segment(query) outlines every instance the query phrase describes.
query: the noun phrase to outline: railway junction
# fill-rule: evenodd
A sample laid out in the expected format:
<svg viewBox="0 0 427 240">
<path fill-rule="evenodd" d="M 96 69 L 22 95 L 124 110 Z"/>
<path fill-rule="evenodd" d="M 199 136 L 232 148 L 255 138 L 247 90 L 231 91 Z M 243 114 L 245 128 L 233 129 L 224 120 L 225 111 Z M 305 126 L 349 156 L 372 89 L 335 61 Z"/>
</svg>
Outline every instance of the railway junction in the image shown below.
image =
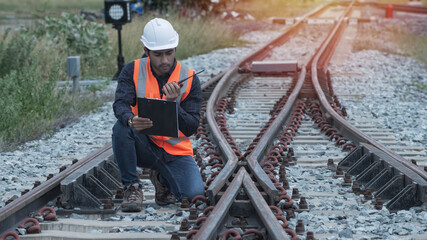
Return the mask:
<svg viewBox="0 0 427 240">
<path fill-rule="evenodd" d="M 210 55 L 182 61 L 192 64 L 212 65 L 210 58 L 220 56 L 224 59 L 216 67 L 206 68 L 207 74 L 203 75 L 203 90 L 202 119 L 196 134 L 192 138 L 195 156 L 205 183 L 205 195 L 163 207 L 157 206 L 154 201 L 154 189 L 150 181 L 147 169 L 140 169 L 139 175 L 144 188 L 144 210 L 139 213 L 125 213 L 120 210 L 122 191 L 110 141 L 111 128 L 90 127 L 96 133 L 83 133 L 80 127 L 90 125 L 90 120 L 83 120 L 59 133 L 58 139 L 72 135 L 73 127 L 81 137 L 74 140 L 76 146 L 65 157 L 60 154 L 64 146 L 54 140 L 29 143 L 26 149 L 38 149 L 30 158 L 42 159 L 48 157 L 62 168 L 49 174 L 45 180 L 38 180 L 19 189 L 4 189 L 0 213 L 1 239 L 427 239 L 427 161 L 425 120 L 421 120 L 418 131 L 410 132 L 412 119 L 425 118 L 426 110 L 405 112 L 413 100 L 400 94 L 405 90 L 411 90 L 420 102 L 427 102 L 422 90 L 406 89 L 410 82 L 393 83 L 392 79 L 415 79 L 424 84 L 427 78 L 425 66 L 405 57 L 391 56 L 375 51 L 351 52 L 359 29 L 367 26 L 387 24 L 390 5 L 349 1 L 323 5 L 300 17 L 291 19 L 271 19 L 272 28 L 258 34 L 271 36 L 246 48 L 218 50 Z M 418 21 L 425 26 L 427 10 L 421 7 L 392 5 L 394 18 Z M 93 116 L 106 125 L 112 126 L 114 119 L 110 107 L 106 106 Z M 28 151 L 23 149 L 0 156 L 11 159 L 9 167 L 24 159 Z M 394 100 L 405 102 L 395 109 L 385 102 Z M 35 171 L 24 179 L 29 181 L 39 174 Z M 4 181 L 16 181 L 13 177 L 3 176 Z M 371 88 L 381 88 L 382 94 L 376 94 Z M 22 196 L 16 197 L 16 191 L 22 191 Z M 82 145 L 89 145 L 82 152 Z"/>
</svg>

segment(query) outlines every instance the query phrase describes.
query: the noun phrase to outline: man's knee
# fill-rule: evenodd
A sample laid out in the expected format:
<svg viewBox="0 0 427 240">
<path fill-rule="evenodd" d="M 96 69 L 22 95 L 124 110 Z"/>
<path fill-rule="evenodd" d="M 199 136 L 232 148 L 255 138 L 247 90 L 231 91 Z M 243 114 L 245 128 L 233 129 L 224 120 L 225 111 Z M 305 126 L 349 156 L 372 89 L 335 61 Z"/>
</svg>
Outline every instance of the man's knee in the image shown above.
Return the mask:
<svg viewBox="0 0 427 240">
<path fill-rule="evenodd" d="M 188 192 L 184 193 L 183 192 L 183 196 L 188 196 L 188 197 L 190 201 L 195 197 L 199 195 L 204 195 L 205 191 L 203 182 L 201 180 L 199 181 L 194 181 L 192 185 L 192 187 L 188 188 Z"/>
</svg>

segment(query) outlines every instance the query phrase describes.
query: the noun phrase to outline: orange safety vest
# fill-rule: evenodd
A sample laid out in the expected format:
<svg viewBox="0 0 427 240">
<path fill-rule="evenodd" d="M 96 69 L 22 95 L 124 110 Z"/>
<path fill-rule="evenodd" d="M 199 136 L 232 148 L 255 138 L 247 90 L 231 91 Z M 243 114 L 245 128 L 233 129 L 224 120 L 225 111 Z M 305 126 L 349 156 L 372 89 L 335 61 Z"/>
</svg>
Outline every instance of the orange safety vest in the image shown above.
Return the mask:
<svg viewBox="0 0 427 240">
<path fill-rule="evenodd" d="M 151 98 L 160 99 L 159 85 L 151 70 L 149 58 L 142 58 L 134 61 L 134 73 L 133 77 L 137 98 Z M 163 148 L 168 153 L 174 155 L 186 155 L 193 156 L 193 151 L 191 141 L 180 130 L 178 137 L 169 137 L 153 135 L 149 136 L 156 145 Z M 194 70 L 181 66 L 180 62 L 177 61 L 175 68 L 168 80 L 168 82 L 177 82 L 194 74 Z M 175 102 L 182 102 L 188 95 L 192 86 L 193 76 L 182 84 L 180 95 Z M 131 106 L 132 112 L 136 115 L 138 115 L 138 101 L 136 101 L 135 107 Z"/>
</svg>

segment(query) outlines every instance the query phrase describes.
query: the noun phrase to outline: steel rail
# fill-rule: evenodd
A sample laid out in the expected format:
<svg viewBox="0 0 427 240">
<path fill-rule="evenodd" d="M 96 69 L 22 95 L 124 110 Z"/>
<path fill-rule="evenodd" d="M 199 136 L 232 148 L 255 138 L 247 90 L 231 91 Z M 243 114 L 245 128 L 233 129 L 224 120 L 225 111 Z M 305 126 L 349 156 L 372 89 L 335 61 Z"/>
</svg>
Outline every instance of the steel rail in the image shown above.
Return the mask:
<svg viewBox="0 0 427 240">
<path fill-rule="evenodd" d="M 327 114 L 327 121 L 355 144 L 361 146 L 373 146 L 370 148 L 380 152 L 381 158 L 391 166 L 399 171 L 404 175 L 412 179 L 412 182 L 406 181 L 406 184 L 416 183 L 418 186 L 418 193 L 419 199 L 423 202 L 427 202 L 426 190 L 427 188 L 427 173 L 417 166 L 413 164 L 384 145 L 361 131 L 351 124 L 337 113 L 335 111 L 330 105 L 320 85 L 318 77 L 318 70 L 324 76 L 326 71 L 326 67 L 330 57 L 324 51 L 330 52 L 334 50 L 338 42 L 329 38 L 328 42 L 332 44 L 323 45 L 319 52 L 316 56 L 311 67 L 312 77 L 312 81 L 322 109 Z M 342 33 L 346 25 L 341 19 L 340 24 L 336 25 L 333 31 Z"/>
<path fill-rule="evenodd" d="M 268 146 L 271 146 L 271 142 L 275 139 L 272 139 L 279 133 L 280 133 L 284 123 L 288 120 L 292 112 L 294 106 L 305 80 L 306 76 L 306 70 L 305 66 L 303 66 L 299 75 L 297 83 L 295 86 L 286 103 L 275 120 L 271 124 L 259 141 L 251 153 L 247 157 L 248 165 L 255 175 L 260 185 L 270 198 L 270 204 L 273 202 L 278 200 L 278 191 L 277 189 L 261 167 L 259 163 L 264 157 Z"/>
<path fill-rule="evenodd" d="M 42 207 L 55 196 L 60 192 L 59 185 L 62 180 L 95 158 L 103 154 L 107 151 L 111 149 L 111 142 L 99 150 L 80 161 L 64 171 L 43 183 L 39 186 L 23 196 L 17 199 L 0 210 L 0 232 L 4 232 L 9 228 L 15 225 L 19 218 L 26 218 L 30 212 Z M 296 101 L 299 91 L 293 91 L 290 96 L 288 102 L 278 116 L 254 150 L 248 157 L 249 166 L 255 174 L 263 188 L 275 192 L 274 188 L 270 186 L 271 181 L 265 181 L 263 176 L 267 176 L 257 162 L 268 145 L 270 144 L 267 135 L 273 135 L 290 114 L 289 111 L 292 107 L 291 103 Z M 225 72 L 219 74 L 206 83 L 202 85 L 202 90 L 218 82 L 218 86 L 211 95 L 217 95 L 217 99 L 210 98 L 208 104 L 218 101 L 220 93 L 224 94 L 226 89 L 229 84 L 224 81 L 237 73 L 238 67 L 255 60 L 261 60 L 266 56 L 264 51 L 271 51 L 276 44 L 282 44 L 288 40 L 280 39 L 280 35 L 264 47 L 232 66 Z M 233 151 L 227 143 L 225 149 L 220 143 L 220 147 L 224 156 L 234 156 L 229 159 L 224 169 L 229 167 L 229 170 L 220 173 L 211 185 L 212 189 L 207 190 L 216 194 L 225 184 L 215 185 L 221 178 L 224 184 L 224 179 L 228 179 L 231 175 L 237 164 L 238 160 Z M 244 171 L 245 175 L 241 183 L 247 189 L 256 189 L 247 173 L 245 169 L 241 167 L 239 173 Z M 267 225 L 270 234 L 277 231 L 272 229 L 268 221 L 263 218 L 266 209 L 264 203 L 259 206 L 255 206 L 258 212 Z M 306 73 L 306 67 L 304 66 L 299 77 L 296 89 L 301 89 Z M 339 122 L 342 118 L 336 114 L 330 106 L 326 104 L 331 110 L 331 114 L 335 121 Z M 314 86 L 314 76 L 317 80 L 317 67 L 313 72 L 313 68 L 317 63 L 318 57 L 311 67 Z M 262 195 L 258 193 L 252 192 L 248 194 L 253 201 Z M 289 31 L 282 35 L 290 38 L 290 34 L 296 34 L 292 31 Z M 320 11 L 316 9 L 311 13 L 307 14 L 306 17 L 316 14 Z M 324 44 L 318 52 L 322 52 L 326 49 Z M 9 219 L 10 215 L 15 215 L 14 221 Z M 341 19 L 334 29 L 337 29 L 339 24 L 341 26 L 342 19 Z M 299 26 L 305 17 L 299 21 L 295 25 Z M 216 142 L 221 143 L 227 142 L 218 140 Z M 321 10 L 326 8 L 328 6 L 323 6 Z M 220 201 L 225 200 L 224 196 Z M 321 89 L 318 83 L 318 89 Z M 396 154 L 390 150 L 392 154 Z M 271 216 L 265 219 L 270 219 Z M 221 133 L 218 134 L 223 137 Z"/>
<path fill-rule="evenodd" d="M 232 84 L 230 80 L 231 79 L 238 74 L 239 67 L 244 67 L 249 65 L 252 61 L 261 60 L 267 56 L 274 48 L 276 46 L 280 46 L 298 32 L 297 30 L 302 27 L 306 18 L 319 14 L 332 4 L 331 3 L 326 5 L 321 6 L 306 14 L 287 31 L 271 41 L 253 53 L 247 56 L 240 61 L 232 65 L 223 76 L 212 93 L 207 103 L 206 118 L 211 130 L 212 135 L 222 152 L 222 156 L 226 162 L 223 169 L 210 185 L 206 192 L 209 199 L 211 199 L 211 204 L 215 204 L 215 199 L 214 197 L 223 187 L 228 178 L 230 177 L 237 165 L 238 159 L 231 147 L 227 142 L 216 123 L 215 118 L 215 106 L 219 99 L 227 93 L 227 90 L 230 86 Z M 272 192 L 274 188 L 273 184 L 265 183 L 269 181 L 261 181 L 268 185 L 269 190 L 270 188 Z"/>
<path fill-rule="evenodd" d="M 15 227 L 37 209 L 44 207 L 49 202 L 62 193 L 61 190 L 61 182 L 68 177 L 78 172 L 87 164 L 96 158 L 101 156 L 109 152 L 111 153 L 109 156 L 103 156 L 106 160 L 112 156 L 111 150 L 113 144 L 109 142 L 100 149 L 90 154 L 82 160 L 48 180 L 47 180 L 37 187 L 20 197 L 0 209 L 0 234 L 11 230 Z M 221 79 L 225 72 L 221 72 L 200 86 L 205 95 L 206 89 L 214 85 Z"/>
<path fill-rule="evenodd" d="M 210 94 L 208 91 L 209 88 L 215 87 L 215 86 L 218 82 L 224 75 L 228 70 L 227 71 L 223 71 L 219 73 L 205 82 L 201 85 L 202 95 L 203 98 L 205 99 L 209 99 L 210 95 Z M 231 69 L 231 68 L 232 67 L 228 68 Z"/>
<path fill-rule="evenodd" d="M 198 231 L 194 239 L 216 239 L 217 231 L 220 224 L 224 219 L 229 209 L 231 208 L 233 201 L 236 197 L 238 193 L 244 177 L 244 168 L 241 168 L 232 181 L 225 192 L 223 197 L 218 201 L 217 206 L 219 207 L 215 207 L 209 215 L 208 219 L 204 222 L 202 226 Z"/>
<path fill-rule="evenodd" d="M 240 168 L 238 172 L 228 187 L 222 198 L 218 201 L 217 206 L 213 209 L 208 218 L 196 234 L 195 239 L 216 239 L 218 233 L 218 229 L 222 224 L 229 209 L 231 208 L 233 201 L 236 197 L 240 189 L 243 187 L 257 213 L 269 233 L 269 239 L 274 239 L 287 240 L 289 238 L 283 228 L 279 223 L 252 180 L 245 168 Z"/>
<path fill-rule="evenodd" d="M 333 48 L 328 50 L 329 53 L 336 47 L 324 44 L 314 59 L 313 63 L 311 67 L 312 77 L 312 81 L 319 99 L 322 107 L 330 114 L 334 125 L 343 133 L 349 136 L 352 141 L 358 144 L 362 142 L 370 144 L 381 150 L 385 153 L 391 157 L 395 159 L 415 172 L 421 177 L 425 180 L 427 180 L 427 173 L 423 171 L 390 149 L 367 135 L 352 125 L 346 120 L 337 114 L 330 105 L 319 83 L 317 71 L 319 70 L 325 72 L 327 63 L 329 60 L 328 56 L 325 59 L 325 52 L 327 48 Z M 342 18 L 334 28 L 333 32 L 342 31 L 345 27 L 345 22 Z M 318 65 L 322 66 L 319 69 Z M 330 40 L 333 38 L 330 36 Z"/>
<path fill-rule="evenodd" d="M 301 71 L 296 84 L 286 103 L 282 109 L 279 114 L 261 138 L 258 143 L 255 147 L 252 152 L 247 158 L 250 167 L 254 173 L 260 184 L 272 200 L 276 201 L 278 197 L 278 192 L 274 185 L 271 188 L 271 182 L 266 176 L 265 172 L 260 166 L 259 162 L 263 160 L 266 151 L 268 147 L 272 145 L 273 136 L 280 132 L 283 125 L 286 121 L 288 121 L 297 100 L 306 77 L 306 71 L 316 55 L 315 53 L 310 59 L 307 64 L 301 67 Z M 340 17 L 341 21 L 347 15 L 347 11 L 351 11 L 352 7 L 350 5 L 345 13 Z M 321 46 L 326 45 L 328 37 L 322 42 Z M 331 31 L 328 36 L 331 36 L 335 34 L 335 32 Z M 328 53 L 332 57 L 333 51 Z M 268 179 L 267 183 L 266 184 L 265 179 Z"/>
<path fill-rule="evenodd" d="M 11 230 L 19 224 L 23 220 L 29 216 L 35 209 L 39 209 L 45 206 L 50 201 L 62 193 L 60 187 L 62 181 L 71 175 L 77 172 L 92 160 L 110 151 L 113 143 L 109 142 L 100 149 L 88 155 L 87 157 L 58 174 L 27 193 L 8 204 L 0 209 L 0 233 L 2 233 Z M 221 79 L 225 72 L 221 72 L 212 78 L 201 86 L 202 92 L 204 92 L 210 87 L 215 84 Z M 103 156 L 106 158 L 110 158 L 112 154 L 109 156 Z"/>
<path fill-rule="evenodd" d="M 61 181 L 73 173 L 92 160 L 102 155 L 111 148 L 111 142 L 102 148 L 91 154 L 84 159 L 72 165 L 67 169 L 58 174 L 22 196 L 13 201 L 9 204 L 0 209 L 0 233 L 5 232 L 16 226 L 19 222 L 28 217 L 30 213 L 45 206 L 50 201 L 60 194 L 60 185 Z"/>
<path fill-rule="evenodd" d="M 238 174 L 229 185 L 225 192 L 216 205 L 221 206 L 220 210 L 216 210 L 212 216 L 210 215 L 196 235 L 196 239 L 209 239 L 213 238 L 218 234 L 218 230 L 227 212 L 235 198 L 235 194 L 230 194 L 230 188 L 236 189 L 236 177 L 245 169 L 245 186 L 246 192 L 253 201 L 257 202 L 256 209 L 262 218 L 263 224 L 267 227 L 272 239 L 287 239 L 289 238 L 284 229 L 276 224 L 278 222 L 269 209 L 266 202 L 261 194 L 254 184 L 251 178 L 245 168 L 240 168 Z M 237 166 L 239 160 L 216 124 L 214 107 L 219 99 L 226 93 L 226 89 L 231 85 L 230 81 L 237 73 L 239 69 L 235 68 L 225 74 L 214 90 L 207 104 L 207 118 L 213 137 L 218 144 L 222 152 L 223 158 L 226 158 L 226 164 L 219 174 L 214 180 L 207 190 L 207 194 L 213 204 L 217 193 L 221 190 Z M 262 157 L 267 146 L 272 140 L 285 121 L 290 115 L 293 106 L 297 99 L 304 82 L 306 74 L 306 68 L 304 65 L 299 76 L 296 86 L 288 99 L 287 103 L 278 116 L 260 140 L 254 150 L 247 158 L 251 171 L 258 182 L 270 197 L 270 204 L 278 200 L 278 191 L 274 185 L 268 178 L 258 161 Z M 271 51 L 274 47 L 273 42 L 280 45 L 287 41 L 292 35 L 296 33 L 301 26 L 304 19 L 301 19 L 289 30 L 238 64 L 238 66 L 244 67 L 254 60 L 261 60 L 267 56 L 263 51 Z M 276 225 L 276 230 L 270 228 Z M 225 209 L 221 209 L 224 205 Z M 253 191 L 248 190 L 249 188 Z"/>
</svg>

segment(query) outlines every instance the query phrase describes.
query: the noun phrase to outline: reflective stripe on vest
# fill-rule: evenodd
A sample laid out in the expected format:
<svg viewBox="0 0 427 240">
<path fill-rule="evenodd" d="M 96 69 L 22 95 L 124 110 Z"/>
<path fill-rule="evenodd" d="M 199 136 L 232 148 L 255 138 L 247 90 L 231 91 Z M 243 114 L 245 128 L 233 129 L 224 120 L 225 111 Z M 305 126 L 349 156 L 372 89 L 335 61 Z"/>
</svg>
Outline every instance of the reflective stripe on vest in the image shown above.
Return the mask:
<svg viewBox="0 0 427 240">
<path fill-rule="evenodd" d="M 137 98 L 153 98 L 160 99 L 159 86 L 157 80 L 152 73 L 149 58 L 142 58 L 134 61 L 134 81 Z M 190 140 L 179 130 L 179 137 L 175 138 L 171 137 L 157 136 L 151 135 L 149 136 L 157 146 L 165 148 L 163 149 L 170 154 L 177 155 L 193 155 L 193 151 Z M 194 74 L 194 71 L 186 67 L 181 65 L 181 63 L 177 62 L 176 66 L 168 80 L 168 82 L 176 82 L 182 79 L 184 79 Z M 178 103 L 184 100 L 188 95 L 191 89 L 193 76 L 183 83 L 180 94 L 176 101 Z M 138 116 L 138 111 L 137 100 L 135 107 L 131 107 L 134 114 Z"/>
</svg>

